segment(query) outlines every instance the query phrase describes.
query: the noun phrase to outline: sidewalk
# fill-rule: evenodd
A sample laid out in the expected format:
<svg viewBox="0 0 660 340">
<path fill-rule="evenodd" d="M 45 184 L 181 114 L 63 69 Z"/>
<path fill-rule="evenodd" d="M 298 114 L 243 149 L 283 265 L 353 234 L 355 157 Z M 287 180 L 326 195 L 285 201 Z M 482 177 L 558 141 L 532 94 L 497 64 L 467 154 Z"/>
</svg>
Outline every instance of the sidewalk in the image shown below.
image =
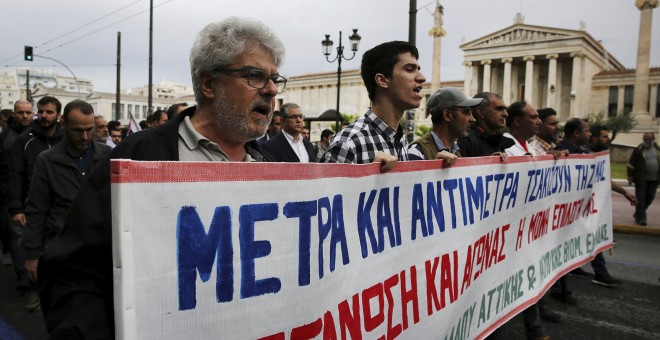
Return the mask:
<svg viewBox="0 0 660 340">
<path fill-rule="evenodd" d="M 634 220 L 633 215 L 635 207 L 630 205 L 623 195 L 612 192 L 612 214 L 614 230 L 616 232 L 660 237 L 660 196 L 659 194 L 647 210 L 647 216 L 648 226 L 643 226 L 637 225 Z M 622 185 L 629 192 L 634 193 L 634 187 L 628 185 L 627 181 L 614 179 L 617 183 Z"/>
</svg>

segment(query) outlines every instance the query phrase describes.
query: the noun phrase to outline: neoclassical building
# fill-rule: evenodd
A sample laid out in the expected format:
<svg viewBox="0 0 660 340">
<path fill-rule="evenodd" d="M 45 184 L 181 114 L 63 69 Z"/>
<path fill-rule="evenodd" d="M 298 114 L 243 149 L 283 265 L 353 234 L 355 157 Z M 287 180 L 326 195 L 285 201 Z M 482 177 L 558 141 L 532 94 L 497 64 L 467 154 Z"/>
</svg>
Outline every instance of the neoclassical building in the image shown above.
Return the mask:
<svg viewBox="0 0 660 340">
<path fill-rule="evenodd" d="M 634 69 L 627 69 L 596 39 L 583 28 L 576 30 L 548 27 L 525 24 L 519 13 L 514 20 L 513 25 L 465 43 L 460 46 L 464 54 L 465 79 L 453 81 L 441 81 L 434 88 L 447 86 L 460 87 L 469 97 L 484 90 L 501 94 L 507 104 L 524 99 L 537 108 L 552 107 L 556 109 L 562 121 L 572 117 L 586 117 L 592 114 L 602 113 L 606 115 L 634 113 L 643 131 L 658 131 L 658 118 L 660 114 L 660 67 L 647 67 L 645 72 L 648 94 L 638 112 L 633 112 L 633 101 L 638 72 Z M 329 110 L 334 110 L 336 105 L 337 85 L 336 72 L 290 76 L 286 92 L 279 96 L 278 103 L 293 102 L 300 104 L 308 117 L 314 118 Z M 360 116 L 370 104 L 358 70 L 350 70 L 342 72 L 340 113 Z M 638 145 L 642 137 L 635 133 L 618 135 L 616 143 L 626 146 Z M 415 112 L 415 126 L 432 124 L 425 117 L 425 101 Z M 645 16 L 657 5 L 657 0 L 643 0 L 638 7 Z M 430 33 L 438 49 L 443 31 L 435 27 Z M 431 93 L 432 83 L 425 83 L 423 93 L 428 98 Z M 433 69 L 440 67 L 439 54 L 434 52 Z M 312 133 L 320 133 L 321 123 L 312 122 Z M 642 37 L 646 34 L 650 44 L 650 25 L 643 22 L 641 26 L 648 25 L 647 33 L 642 30 Z M 436 20 L 436 25 L 442 24 L 442 20 Z M 438 5 L 440 15 L 443 8 Z"/>
<path fill-rule="evenodd" d="M 523 98 L 537 108 L 546 107 L 554 107 L 562 120 L 571 117 L 583 117 L 595 111 L 606 111 L 592 98 L 594 76 L 604 71 L 616 71 L 625 69 L 623 65 L 603 47 L 600 43 L 584 30 L 571 30 L 529 25 L 519 22 L 511 26 L 462 45 L 461 48 L 464 52 L 465 78 L 463 87 L 466 94 L 473 95 L 484 90 L 501 94 L 506 104 Z"/>
</svg>

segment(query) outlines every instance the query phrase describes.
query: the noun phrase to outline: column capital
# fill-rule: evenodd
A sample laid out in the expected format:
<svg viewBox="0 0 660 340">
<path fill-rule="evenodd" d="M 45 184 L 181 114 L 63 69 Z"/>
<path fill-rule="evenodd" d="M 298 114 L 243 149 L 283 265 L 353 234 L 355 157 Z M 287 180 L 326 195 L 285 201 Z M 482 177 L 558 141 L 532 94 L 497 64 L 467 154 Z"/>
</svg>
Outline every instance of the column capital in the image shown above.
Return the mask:
<svg viewBox="0 0 660 340">
<path fill-rule="evenodd" d="M 584 57 L 584 53 L 583 53 L 579 51 L 575 51 L 577 52 L 572 52 L 570 53 L 570 57 L 575 58 L 579 58 Z"/>
<path fill-rule="evenodd" d="M 559 54 L 555 53 L 551 54 L 546 55 L 546 58 L 549 59 L 557 59 L 559 56 Z"/>
<path fill-rule="evenodd" d="M 501 61 L 503 63 L 511 63 L 513 60 L 513 58 L 509 57 L 505 58 L 502 58 Z"/>
<path fill-rule="evenodd" d="M 524 56 L 523 59 L 525 61 L 533 61 L 535 58 L 535 56 Z"/>
<path fill-rule="evenodd" d="M 466 67 L 470 66 L 469 67 L 473 66 L 473 62 L 469 61 L 465 61 L 464 60 L 463 65 Z"/>
<path fill-rule="evenodd" d="M 640 10 L 643 10 L 648 8 L 653 9 L 659 6 L 659 1 L 657 0 L 636 0 L 635 3 L 636 7 Z"/>
<path fill-rule="evenodd" d="M 489 65 L 493 62 L 492 61 L 491 59 L 487 59 L 485 60 L 481 60 L 480 63 L 482 65 Z"/>
</svg>

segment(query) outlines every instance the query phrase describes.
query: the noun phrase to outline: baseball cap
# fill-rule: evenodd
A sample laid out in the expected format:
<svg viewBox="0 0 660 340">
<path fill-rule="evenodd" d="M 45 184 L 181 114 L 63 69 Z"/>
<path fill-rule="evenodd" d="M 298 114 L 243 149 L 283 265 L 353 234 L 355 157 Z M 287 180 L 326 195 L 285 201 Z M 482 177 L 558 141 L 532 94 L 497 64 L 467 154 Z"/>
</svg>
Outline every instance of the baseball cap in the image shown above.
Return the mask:
<svg viewBox="0 0 660 340">
<path fill-rule="evenodd" d="M 451 87 L 439 88 L 427 101 L 427 116 L 433 112 L 440 112 L 445 109 L 453 106 L 462 107 L 472 107 L 481 103 L 483 99 L 481 98 L 469 98 L 458 89 Z"/>
</svg>

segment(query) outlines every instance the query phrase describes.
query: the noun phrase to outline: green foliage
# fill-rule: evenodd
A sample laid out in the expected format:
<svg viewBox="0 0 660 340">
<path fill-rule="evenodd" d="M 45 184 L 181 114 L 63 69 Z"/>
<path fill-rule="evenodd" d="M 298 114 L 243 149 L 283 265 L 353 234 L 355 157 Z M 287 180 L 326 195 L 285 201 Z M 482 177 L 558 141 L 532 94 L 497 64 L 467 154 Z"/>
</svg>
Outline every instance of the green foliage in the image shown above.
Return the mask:
<svg viewBox="0 0 660 340">
<path fill-rule="evenodd" d="M 605 117 L 604 112 L 600 112 L 596 114 L 590 114 L 587 119 L 590 125 L 602 125 L 607 126 L 610 131 L 612 135 L 609 141 L 613 141 L 619 132 L 624 133 L 629 131 L 633 129 L 637 124 L 637 122 L 633 115 L 627 114 L 618 114 L 615 116 Z"/>
<path fill-rule="evenodd" d="M 627 165 L 622 163 L 610 163 L 611 173 L 611 178 L 614 179 L 626 179 L 627 177 Z"/>
<path fill-rule="evenodd" d="M 350 124 L 354 122 L 358 119 L 359 119 L 360 115 L 346 114 L 341 114 L 341 119 L 340 124 L 338 127 L 335 121 L 330 128 L 332 130 L 336 133 L 341 129 L 341 121 L 345 121 L 349 123 Z"/>
<path fill-rule="evenodd" d="M 422 125 L 418 126 L 415 132 L 415 135 L 420 136 L 420 137 L 430 132 L 432 128 L 433 127 L 425 125 Z"/>
</svg>

